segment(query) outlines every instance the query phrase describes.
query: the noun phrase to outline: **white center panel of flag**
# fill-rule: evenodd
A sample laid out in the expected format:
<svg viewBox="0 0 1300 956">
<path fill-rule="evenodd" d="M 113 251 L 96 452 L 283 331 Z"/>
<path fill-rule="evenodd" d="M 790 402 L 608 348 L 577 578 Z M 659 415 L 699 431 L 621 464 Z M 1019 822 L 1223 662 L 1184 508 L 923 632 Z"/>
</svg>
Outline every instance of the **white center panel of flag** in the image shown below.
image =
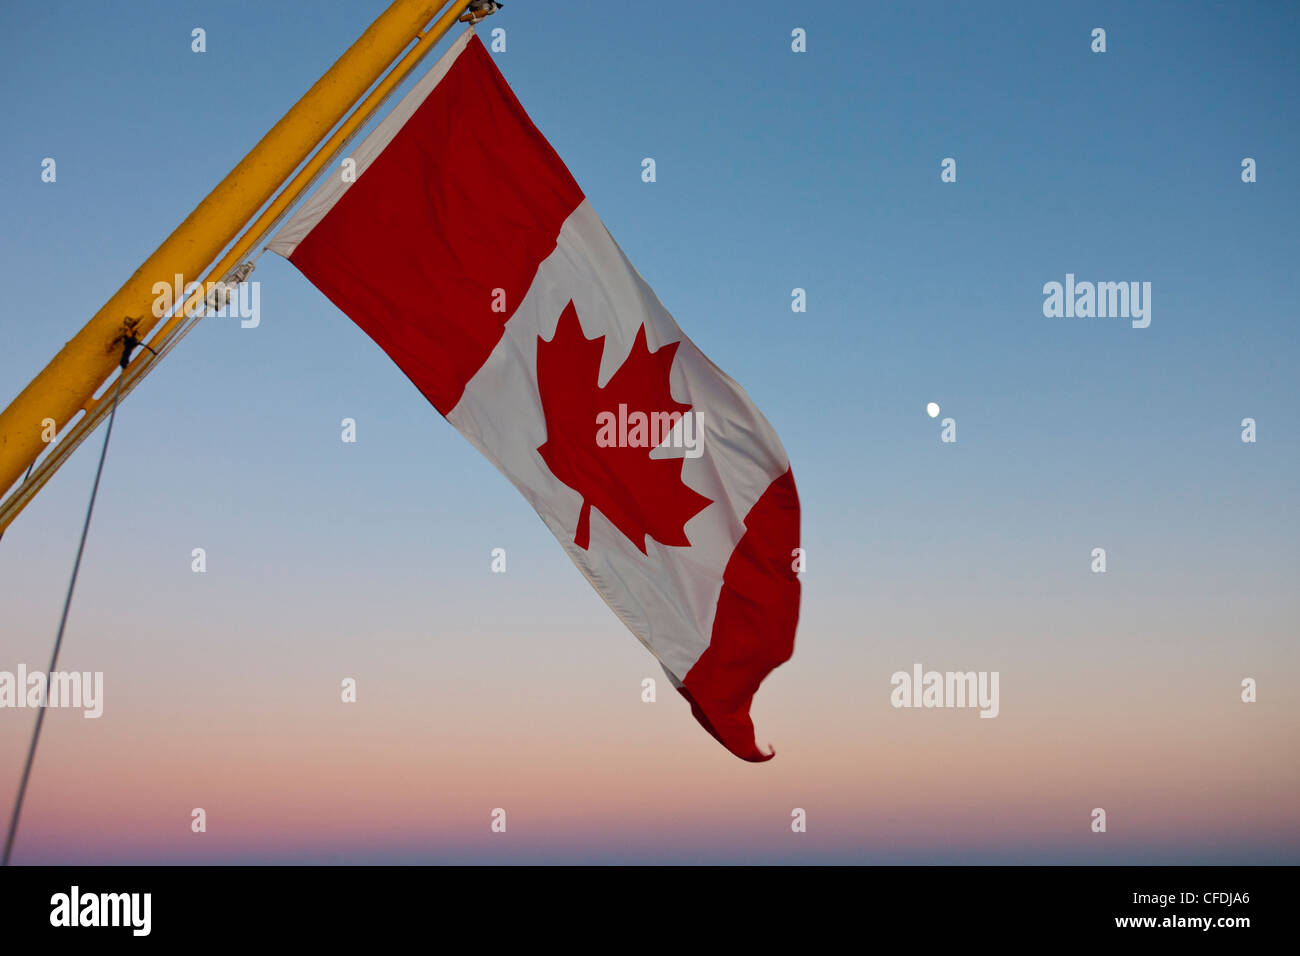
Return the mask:
<svg viewBox="0 0 1300 956">
<path fill-rule="evenodd" d="M 542 262 L 528 291 L 507 322 L 503 337 L 446 418 L 506 475 L 537 510 L 578 567 L 620 618 L 678 680 L 684 677 L 709 644 L 724 569 L 744 531 L 744 517 L 775 478 L 789 468 L 778 438 L 738 385 L 725 376 L 690 342 L 619 248 L 585 199 L 563 224 L 554 252 Z M 562 313 L 572 300 L 586 340 L 605 338 L 597 385 L 604 387 L 629 357 L 641 326 L 651 353 L 678 341 L 669 379 L 672 399 L 691 406 L 702 428 L 703 454 L 683 457 L 681 483 L 712 501 L 683 525 L 690 547 L 664 545 L 646 535 L 646 554 L 596 508 L 590 510 L 590 545 L 585 549 L 574 543 L 584 496 L 557 479 L 538 451 L 549 435 L 538 386 L 538 342 L 553 340 Z M 681 456 L 681 449 L 656 449 L 655 457 Z"/>
</svg>

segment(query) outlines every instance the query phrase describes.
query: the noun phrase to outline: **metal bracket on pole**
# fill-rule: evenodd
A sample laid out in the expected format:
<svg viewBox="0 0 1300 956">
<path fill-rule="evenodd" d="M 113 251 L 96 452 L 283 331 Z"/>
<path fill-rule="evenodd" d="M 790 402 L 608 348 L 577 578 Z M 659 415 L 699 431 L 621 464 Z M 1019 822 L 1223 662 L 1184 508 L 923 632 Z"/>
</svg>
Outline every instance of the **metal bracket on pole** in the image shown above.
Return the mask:
<svg viewBox="0 0 1300 956">
<path fill-rule="evenodd" d="M 243 284 L 255 269 L 253 261 L 246 261 L 233 268 L 215 284 L 204 300 L 206 311 L 210 313 L 218 312 L 227 304 L 239 285 Z"/>
<path fill-rule="evenodd" d="M 472 26 L 501 9 L 505 4 L 492 0 L 471 0 L 468 9 L 458 18 L 459 22 L 465 23 Z"/>
</svg>

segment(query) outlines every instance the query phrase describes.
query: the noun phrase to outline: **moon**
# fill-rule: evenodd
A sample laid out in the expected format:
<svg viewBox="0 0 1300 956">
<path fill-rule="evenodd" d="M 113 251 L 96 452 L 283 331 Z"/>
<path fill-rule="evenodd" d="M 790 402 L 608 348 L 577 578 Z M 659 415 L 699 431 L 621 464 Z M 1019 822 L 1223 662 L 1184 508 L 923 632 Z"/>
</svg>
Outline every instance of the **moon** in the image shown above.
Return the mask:
<svg viewBox="0 0 1300 956">
<path fill-rule="evenodd" d="M 929 417 L 933 418 L 937 417 L 940 411 L 940 406 L 934 402 L 929 402 L 926 406 L 926 411 Z"/>
</svg>

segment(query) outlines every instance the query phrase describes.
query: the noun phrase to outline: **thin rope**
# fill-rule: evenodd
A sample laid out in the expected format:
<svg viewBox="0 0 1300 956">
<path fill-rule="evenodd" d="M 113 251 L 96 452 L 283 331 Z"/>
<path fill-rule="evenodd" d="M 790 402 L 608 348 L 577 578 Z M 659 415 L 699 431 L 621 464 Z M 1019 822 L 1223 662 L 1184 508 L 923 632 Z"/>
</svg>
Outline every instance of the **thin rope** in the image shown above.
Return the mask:
<svg viewBox="0 0 1300 956">
<path fill-rule="evenodd" d="M 80 566 L 87 538 L 120 395 L 124 374 L 119 374 L 113 397 L 113 403 L 88 506 L 78 549 L 47 674 L 46 686 L 38 712 L 18 792 L 9 824 L 1 866 L 9 865 L 25 795 L 37 748 L 54 676 Z M 125 349 L 123 367 L 131 347 L 129 343 Z"/>
</svg>

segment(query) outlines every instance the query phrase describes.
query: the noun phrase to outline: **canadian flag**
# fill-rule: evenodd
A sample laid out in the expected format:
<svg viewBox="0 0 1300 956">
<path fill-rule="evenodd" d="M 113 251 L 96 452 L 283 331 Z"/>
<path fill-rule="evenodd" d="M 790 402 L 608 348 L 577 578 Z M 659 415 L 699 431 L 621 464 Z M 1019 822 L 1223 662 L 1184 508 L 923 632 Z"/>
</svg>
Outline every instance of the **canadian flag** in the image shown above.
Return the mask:
<svg viewBox="0 0 1300 956">
<path fill-rule="evenodd" d="M 787 456 L 773 429 L 742 390 L 687 338 L 606 230 L 560 158 L 530 120 L 475 33 L 469 28 L 352 154 L 357 176 L 334 175 L 307 200 L 270 243 L 390 355 L 428 400 L 519 488 L 608 605 L 658 660 L 701 724 L 733 753 L 752 762 L 771 758 L 756 746 L 749 707 L 761 680 L 792 654 L 800 598 L 799 503 Z"/>
</svg>

